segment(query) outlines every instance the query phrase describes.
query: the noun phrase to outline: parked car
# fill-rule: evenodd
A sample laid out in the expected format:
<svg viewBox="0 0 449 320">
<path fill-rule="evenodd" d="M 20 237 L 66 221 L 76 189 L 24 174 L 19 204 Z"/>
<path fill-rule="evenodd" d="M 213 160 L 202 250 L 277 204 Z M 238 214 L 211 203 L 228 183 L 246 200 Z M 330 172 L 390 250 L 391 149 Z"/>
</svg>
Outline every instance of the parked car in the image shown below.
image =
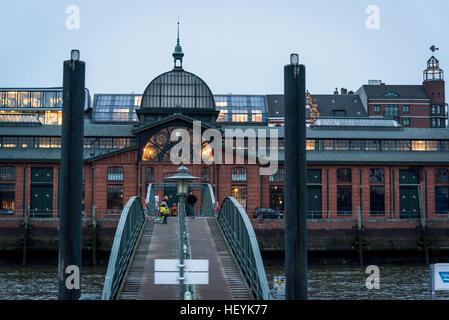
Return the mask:
<svg viewBox="0 0 449 320">
<path fill-rule="evenodd" d="M 257 219 L 257 218 L 268 219 L 281 219 L 283 218 L 283 214 L 276 210 L 269 208 L 256 208 L 254 211 L 253 217 Z"/>
</svg>

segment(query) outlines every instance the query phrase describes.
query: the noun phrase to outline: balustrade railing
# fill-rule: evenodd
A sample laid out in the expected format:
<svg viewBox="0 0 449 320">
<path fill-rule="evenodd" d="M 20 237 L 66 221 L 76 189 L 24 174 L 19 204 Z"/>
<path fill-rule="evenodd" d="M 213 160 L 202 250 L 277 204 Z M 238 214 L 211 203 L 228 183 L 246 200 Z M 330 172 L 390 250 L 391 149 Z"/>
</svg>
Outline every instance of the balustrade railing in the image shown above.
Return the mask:
<svg viewBox="0 0 449 320">
<path fill-rule="evenodd" d="M 247 214 L 239 202 L 234 197 L 228 197 L 223 201 L 217 217 L 217 219 L 230 246 L 247 281 L 256 299 L 261 300 L 270 300 L 271 296 L 261 255 L 255 233 Z"/>
<path fill-rule="evenodd" d="M 132 197 L 127 203 L 124 208 L 117 228 L 109 260 L 102 296 L 102 300 L 111 300 L 115 299 L 118 292 L 138 239 L 145 222 L 145 214 L 140 201 L 139 197 Z"/>
</svg>

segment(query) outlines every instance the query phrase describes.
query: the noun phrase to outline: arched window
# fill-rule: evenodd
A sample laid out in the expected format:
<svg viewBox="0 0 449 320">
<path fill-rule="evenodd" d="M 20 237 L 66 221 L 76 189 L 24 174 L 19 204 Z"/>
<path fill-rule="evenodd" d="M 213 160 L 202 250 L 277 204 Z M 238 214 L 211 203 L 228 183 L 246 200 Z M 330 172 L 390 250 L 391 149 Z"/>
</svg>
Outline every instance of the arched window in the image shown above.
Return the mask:
<svg viewBox="0 0 449 320">
<path fill-rule="evenodd" d="M 170 161 L 170 152 L 173 147 L 178 144 L 183 142 L 176 142 L 171 141 L 171 135 L 175 130 L 179 129 L 183 129 L 188 131 L 190 138 L 190 145 L 184 147 L 190 150 L 190 159 L 182 159 L 182 161 L 186 163 L 191 161 L 193 157 L 193 150 L 192 146 L 193 136 L 193 131 L 190 127 L 189 129 L 185 128 L 168 127 L 163 129 L 159 131 L 151 137 L 145 146 L 143 150 L 142 161 Z M 210 146 L 208 142 L 202 137 L 201 148 L 201 157 L 209 159 L 211 162 L 213 159 L 213 151 Z"/>
</svg>

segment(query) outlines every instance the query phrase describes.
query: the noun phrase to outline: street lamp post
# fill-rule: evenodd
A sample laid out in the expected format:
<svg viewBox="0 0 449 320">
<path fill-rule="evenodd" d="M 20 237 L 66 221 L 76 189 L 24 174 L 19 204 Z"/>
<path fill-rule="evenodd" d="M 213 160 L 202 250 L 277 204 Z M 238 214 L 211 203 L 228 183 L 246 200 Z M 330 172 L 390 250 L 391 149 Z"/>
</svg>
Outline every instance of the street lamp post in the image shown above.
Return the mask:
<svg viewBox="0 0 449 320">
<path fill-rule="evenodd" d="M 185 215 L 186 209 L 185 204 L 188 194 L 188 180 L 199 179 L 199 178 L 190 175 L 188 170 L 185 166 L 181 166 L 177 171 L 176 175 L 166 178 L 169 180 L 177 180 L 177 194 L 179 202 L 178 214 L 179 226 L 179 273 L 179 282 L 180 284 L 179 289 L 180 299 L 183 300 L 185 291 L 184 278 L 184 255 L 185 257 L 184 248 L 185 224 Z"/>
</svg>

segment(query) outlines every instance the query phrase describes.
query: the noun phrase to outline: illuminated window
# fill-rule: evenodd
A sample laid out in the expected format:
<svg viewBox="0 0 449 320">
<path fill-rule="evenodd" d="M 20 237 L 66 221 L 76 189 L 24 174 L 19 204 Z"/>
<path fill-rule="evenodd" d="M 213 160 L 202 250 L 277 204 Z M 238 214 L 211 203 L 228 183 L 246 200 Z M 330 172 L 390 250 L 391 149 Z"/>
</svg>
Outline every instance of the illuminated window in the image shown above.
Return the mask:
<svg viewBox="0 0 449 320">
<path fill-rule="evenodd" d="M 36 108 L 41 108 L 42 106 L 43 97 L 43 93 L 41 92 L 32 92 L 30 93 L 31 97 L 31 107 Z"/>
<path fill-rule="evenodd" d="M 233 112 L 232 115 L 232 121 L 235 122 L 248 122 L 248 116 L 247 112 L 241 112 L 237 113 Z"/>
<path fill-rule="evenodd" d="M 262 111 L 258 110 L 252 110 L 252 122 L 262 122 Z"/>
<path fill-rule="evenodd" d="M 227 101 L 217 101 L 216 103 L 216 107 L 226 107 L 228 106 Z"/>
<path fill-rule="evenodd" d="M 16 148 L 17 146 L 17 137 L 3 137 L 2 140 L 2 144 L 3 148 Z"/>
<path fill-rule="evenodd" d="M 37 140 L 36 143 L 38 148 L 51 148 L 51 138 L 49 137 L 39 137 L 35 139 Z"/>
<path fill-rule="evenodd" d="M 0 213 L 6 214 L 10 214 L 14 213 L 15 205 L 15 185 L 13 184 L 0 184 Z"/>
<path fill-rule="evenodd" d="M 7 92 L 6 95 L 6 105 L 13 108 L 17 107 L 17 93 L 15 92 Z"/>
<path fill-rule="evenodd" d="M 306 142 L 306 150 L 315 150 L 316 148 L 316 140 L 312 139 L 307 139 Z"/>
<path fill-rule="evenodd" d="M 419 141 L 416 140 L 412 141 L 412 151 L 426 151 L 426 141 Z"/>
<path fill-rule="evenodd" d="M 245 186 L 236 185 L 232 185 L 232 197 L 233 197 L 239 202 L 242 207 L 246 210 L 247 206 L 247 187 Z"/>
<path fill-rule="evenodd" d="M 59 137 L 52 137 L 51 140 L 51 148 L 61 148 L 61 138 Z"/>
<path fill-rule="evenodd" d="M 135 96 L 134 99 L 134 106 L 139 107 L 141 106 L 142 96 Z"/>
<path fill-rule="evenodd" d="M 30 93 L 28 92 L 19 92 L 17 93 L 18 103 L 18 107 L 21 108 L 25 108 L 30 107 L 31 102 L 30 97 Z"/>
</svg>

